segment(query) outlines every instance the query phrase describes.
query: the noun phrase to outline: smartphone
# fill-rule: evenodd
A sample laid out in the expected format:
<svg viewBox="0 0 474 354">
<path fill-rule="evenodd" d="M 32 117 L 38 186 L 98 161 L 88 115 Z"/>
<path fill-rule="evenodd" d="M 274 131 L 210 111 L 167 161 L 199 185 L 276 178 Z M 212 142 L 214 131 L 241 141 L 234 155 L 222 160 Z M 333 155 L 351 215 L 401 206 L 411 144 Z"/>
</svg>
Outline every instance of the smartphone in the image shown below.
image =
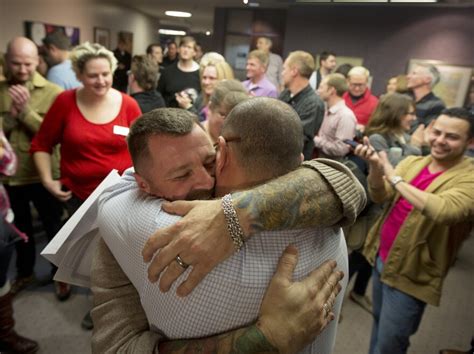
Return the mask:
<svg viewBox="0 0 474 354">
<path fill-rule="evenodd" d="M 361 144 L 353 140 L 349 139 L 344 139 L 343 142 L 348 145 L 349 145 L 354 149 L 359 145 Z"/>
</svg>

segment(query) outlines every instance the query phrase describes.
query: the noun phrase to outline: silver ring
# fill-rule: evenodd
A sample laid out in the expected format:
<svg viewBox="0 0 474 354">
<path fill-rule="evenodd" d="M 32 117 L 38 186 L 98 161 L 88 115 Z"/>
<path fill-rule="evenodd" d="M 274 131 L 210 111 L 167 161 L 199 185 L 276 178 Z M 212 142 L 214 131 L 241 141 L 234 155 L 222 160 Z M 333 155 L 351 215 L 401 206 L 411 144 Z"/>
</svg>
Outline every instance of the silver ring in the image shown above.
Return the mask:
<svg viewBox="0 0 474 354">
<path fill-rule="evenodd" d="M 327 318 L 329 316 L 330 312 L 330 308 L 328 304 L 326 303 L 323 304 L 324 313 L 324 317 Z"/>
<path fill-rule="evenodd" d="M 185 263 L 178 254 L 175 259 L 179 266 L 180 266 L 184 269 L 187 269 L 189 266 L 189 264 Z"/>
</svg>

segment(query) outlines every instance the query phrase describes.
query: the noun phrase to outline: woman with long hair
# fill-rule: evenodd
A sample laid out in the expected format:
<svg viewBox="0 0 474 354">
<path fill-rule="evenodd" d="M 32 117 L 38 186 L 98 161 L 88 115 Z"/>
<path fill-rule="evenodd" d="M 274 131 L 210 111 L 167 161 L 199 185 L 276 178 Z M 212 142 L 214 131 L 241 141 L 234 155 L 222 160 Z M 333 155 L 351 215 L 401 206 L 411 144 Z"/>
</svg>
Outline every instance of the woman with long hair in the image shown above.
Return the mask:
<svg viewBox="0 0 474 354">
<path fill-rule="evenodd" d="M 414 102 L 409 96 L 397 93 L 392 93 L 384 96 L 380 101 L 373 113 L 365 132 L 369 139 L 370 143 L 376 151 L 385 151 L 388 155 L 390 162 L 395 166 L 405 157 L 411 155 L 421 155 L 421 147 L 423 143 L 423 131 L 419 130 L 411 136 L 408 133 L 413 123 L 416 119 L 416 114 Z"/>
</svg>

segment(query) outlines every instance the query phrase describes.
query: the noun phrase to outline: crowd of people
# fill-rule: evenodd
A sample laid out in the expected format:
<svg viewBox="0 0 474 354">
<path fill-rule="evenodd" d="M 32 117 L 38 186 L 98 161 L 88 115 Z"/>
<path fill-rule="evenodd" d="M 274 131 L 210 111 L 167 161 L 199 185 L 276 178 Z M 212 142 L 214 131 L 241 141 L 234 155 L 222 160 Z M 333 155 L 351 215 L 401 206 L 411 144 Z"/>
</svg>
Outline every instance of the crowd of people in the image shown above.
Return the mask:
<svg viewBox="0 0 474 354">
<path fill-rule="evenodd" d="M 432 92 L 441 75 L 434 65 L 418 65 L 407 75 L 393 75 L 387 82 L 386 92 L 378 97 L 370 91 L 370 69 L 343 63 L 338 66 L 335 52 L 320 52 L 317 68 L 312 54 L 298 49 L 283 59 L 272 51 L 272 38 L 260 37 L 247 57 L 245 81 L 236 80 L 231 64 L 220 53 L 203 51 L 194 38 L 187 36 L 167 44 L 151 43 L 144 54 L 131 56 L 123 39 L 114 52 L 99 44 L 86 42 L 72 48 L 68 37 L 59 30 L 44 37 L 42 51 L 49 68 L 42 76 L 39 72 L 39 49 L 28 37 L 12 38 L 0 60 L 0 172 L 3 178 L 0 187 L 0 351 L 35 353 L 39 344 L 16 333 L 14 329 L 12 297 L 35 282 L 35 241 L 32 216 L 37 214 L 50 241 L 68 218 L 80 207 L 113 168 L 122 175 L 120 182 L 101 196 L 98 213 L 101 236 L 91 271 L 94 306 L 81 322 L 84 329 L 93 329 L 92 351 L 98 353 L 124 351 L 150 352 L 186 348 L 190 350 L 211 345 L 225 352 L 247 345 L 247 352 L 273 350 L 286 352 L 331 353 L 336 339 L 337 324 L 342 318 L 342 302 L 349 278 L 357 276 L 348 297 L 374 317 L 369 354 L 406 353 L 427 304 L 439 306 L 444 279 L 464 239 L 471 233 L 474 216 L 474 165 L 471 157 L 474 140 L 474 106 L 449 108 Z M 56 299 L 66 301 L 72 292 L 70 284 L 55 282 Z M 7 276 L 12 253 L 16 253 L 16 276 L 11 283 Z M 372 277 L 373 291 L 369 296 L 366 287 Z"/>
</svg>

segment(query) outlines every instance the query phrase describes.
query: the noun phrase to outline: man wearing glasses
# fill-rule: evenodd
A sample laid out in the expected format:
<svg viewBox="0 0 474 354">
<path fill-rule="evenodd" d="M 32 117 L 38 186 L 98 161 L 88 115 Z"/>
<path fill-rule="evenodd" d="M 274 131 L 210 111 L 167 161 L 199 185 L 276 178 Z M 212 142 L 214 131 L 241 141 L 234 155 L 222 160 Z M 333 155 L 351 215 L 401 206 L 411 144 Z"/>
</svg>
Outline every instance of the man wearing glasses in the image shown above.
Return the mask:
<svg viewBox="0 0 474 354">
<path fill-rule="evenodd" d="M 243 192 L 230 196 L 229 191 L 246 189 L 293 170 L 301 164 L 302 130 L 297 114 L 286 104 L 268 98 L 255 98 L 242 103 L 235 108 L 226 119 L 217 154 L 200 127 L 193 122 L 185 129 L 186 112 L 181 110 L 157 110 L 141 117 L 131 130 L 129 145 L 135 168 L 135 180 L 126 175 L 120 184 L 103 195 L 100 205 L 101 231 L 106 242 L 140 295 L 142 305 L 151 328 L 160 331 L 169 339 L 203 337 L 239 328 L 256 320 L 263 295 L 272 276 L 279 256 L 289 243 L 294 243 L 305 260 L 295 274 L 296 279 L 302 279 L 325 259 L 334 258 L 344 270 L 347 264 L 344 241 L 338 227 L 302 231 L 272 232 L 248 239 L 248 227 L 241 228 L 237 216 Z M 157 284 L 153 285 L 147 280 L 147 265 L 141 260 L 142 249 L 149 236 L 155 229 L 175 223 L 179 218 L 160 212 L 163 201 L 150 196 L 158 196 L 173 200 L 203 198 L 214 185 L 214 166 L 217 179 L 216 194 L 223 196 L 220 216 L 229 229 L 229 234 L 222 232 L 218 239 L 205 241 L 214 245 L 214 253 L 225 253 L 227 258 L 243 247 L 242 251 L 218 265 L 187 298 L 178 298 L 175 294 L 179 284 L 171 285 L 171 292 L 160 293 Z M 98 272 L 94 276 L 96 304 L 93 315 L 97 330 L 93 338 L 93 351 L 109 350 L 112 343 L 130 348 L 123 336 L 116 342 L 119 323 L 103 325 L 111 311 L 121 311 L 115 306 L 109 306 L 101 300 L 100 278 L 106 275 Z M 271 311 L 277 318 L 266 323 L 283 329 L 284 344 L 270 335 L 271 349 L 292 352 L 303 349 L 314 337 L 312 322 L 321 318 L 319 313 L 313 314 L 307 323 L 300 323 L 296 326 L 307 326 L 313 336 L 302 341 L 299 335 L 290 330 L 292 314 L 287 317 L 288 321 L 278 318 L 279 311 Z M 185 277 L 199 267 L 199 258 L 194 257 L 193 249 L 174 254 L 162 278 L 186 273 Z M 329 224 L 333 225 L 341 219 L 340 202 L 329 202 L 323 192 L 319 199 L 329 211 Z M 351 197 L 357 211 L 362 207 L 364 197 L 361 188 L 343 171 L 339 177 L 349 177 L 347 187 L 356 191 Z M 153 126 L 158 120 L 163 121 L 158 131 L 179 121 L 184 134 L 155 134 Z M 322 352 L 330 352 L 334 343 L 336 323 L 334 322 L 327 335 L 318 337 L 319 345 L 325 348 Z M 341 297 L 336 300 L 334 293 L 323 305 L 325 318 L 333 304 L 336 315 L 340 309 Z M 301 205 L 297 196 L 297 203 L 280 199 L 281 205 L 274 208 L 278 215 Z M 261 129 L 248 129 L 248 125 L 255 125 L 255 118 L 263 119 Z M 310 221 L 301 221 L 299 225 L 289 222 L 290 227 L 305 227 Z M 305 189 L 304 185 L 313 181 L 299 179 L 298 188 Z M 288 190 L 294 177 L 280 183 Z M 342 209 L 347 211 L 348 204 L 342 196 Z M 170 290 L 170 283 L 160 285 L 161 290 Z M 327 250 L 316 257 L 314 251 L 319 248 Z M 247 221 L 240 210 L 239 215 L 241 224 Z M 273 137 L 273 141 L 260 139 L 256 136 Z M 318 213 L 313 210 L 306 217 L 315 217 Z M 335 162 L 333 172 L 338 173 L 339 165 Z M 245 202 L 249 203 L 252 197 L 246 193 Z M 268 303 L 264 300 L 260 314 Z M 239 121 L 238 129 L 231 124 Z M 267 332 L 257 324 L 266 337 Z M 285 120 L 285 129 L 279 129 Z M 277 140 L 283 137 L 287 144 Z M 344 193 L 340 189 L 337 198 Z M 311 224 L 325 223 L 320 220 Z M 230 335 L 228 341 L 236 338 Z M 131 229 L 134 236 L 128 235 Z M 136 336 L 134 346 L 138 345 Z"/>
<path fill-rule="evenodd" d="M 371 73 L 365 67 L 357 66 L 351 69 L 348 74 L 348 91 L 343 96 L 346 104 L 355 114 L 357 121 L 357 129 L 359 132 L 363 132 L 370 118 L 378 103 L 378 98 L 373 95 L 368 87 L 368 81 Z"/>
</svg>

